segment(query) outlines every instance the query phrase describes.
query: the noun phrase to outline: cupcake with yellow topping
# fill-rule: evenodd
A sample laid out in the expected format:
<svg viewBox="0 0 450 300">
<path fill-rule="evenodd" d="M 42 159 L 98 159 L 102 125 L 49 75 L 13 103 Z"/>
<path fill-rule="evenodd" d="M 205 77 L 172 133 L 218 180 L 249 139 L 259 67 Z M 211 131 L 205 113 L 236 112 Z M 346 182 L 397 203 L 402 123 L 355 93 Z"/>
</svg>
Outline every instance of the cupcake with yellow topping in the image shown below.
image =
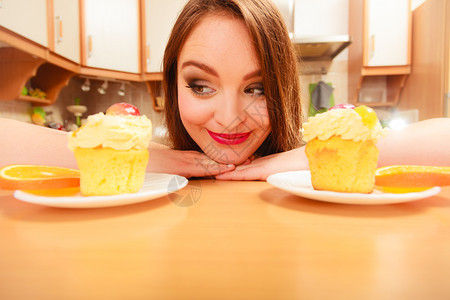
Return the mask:
<svg viewBox="0 0 450 300">
<path fill-rule="evenodd" d="M 125 103 L 117 103 L 108 108 L 106 114 L 100 113 L 89 116 L 86 123 L 77 130 L 70 134 L 68 146 L 74 153 L 80 172 L 80 193 L 85 196 L 122 194 L 138 192 L 143 185 L 147 163 L 149 158 L 148 147 L 151 139 L 152 125 L 150 120 L 145 116 L 141 116 L 138 109 L 132 105 Z"/>
<path fill-rule="evenodd" d="M 363 193 L 369 193 L 373 191 L 379 151 L 376 146 L 376 142 L 383 133 L 383 130 L 374 111 L 366 106 L 338 105 L 326 112 L 311 117 L 303 126 L 303 140 L 307 142 L 305 150 L 309 163 L 312 184 L 314 189 L 340 192 Z"/>
</svg>

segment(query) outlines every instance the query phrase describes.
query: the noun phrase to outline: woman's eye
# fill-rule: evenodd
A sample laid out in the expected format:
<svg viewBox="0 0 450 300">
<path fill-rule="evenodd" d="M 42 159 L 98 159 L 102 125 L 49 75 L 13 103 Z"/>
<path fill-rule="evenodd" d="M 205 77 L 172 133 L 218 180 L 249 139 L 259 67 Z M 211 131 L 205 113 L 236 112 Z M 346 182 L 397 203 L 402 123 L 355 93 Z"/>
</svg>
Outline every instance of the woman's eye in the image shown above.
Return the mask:
<svg viewBox="0 0 450 300">
<path fill-rule="evenodd" d="M 264 91 L 263 87 L 250 87 L 245 90 L 245 93 L 249 94 L 253 96 L 260 96 L 264 95 Z"/>
<path fill-rule="evenodd" d="M 211 88 L 204 85 L 194 84 L 195 83 L 191 83 L 186 86 L 186 87 L 190 89 L 195 95 L 205 96 L 210 95 L 214 93 L 214 89 Z"/>
</svg>

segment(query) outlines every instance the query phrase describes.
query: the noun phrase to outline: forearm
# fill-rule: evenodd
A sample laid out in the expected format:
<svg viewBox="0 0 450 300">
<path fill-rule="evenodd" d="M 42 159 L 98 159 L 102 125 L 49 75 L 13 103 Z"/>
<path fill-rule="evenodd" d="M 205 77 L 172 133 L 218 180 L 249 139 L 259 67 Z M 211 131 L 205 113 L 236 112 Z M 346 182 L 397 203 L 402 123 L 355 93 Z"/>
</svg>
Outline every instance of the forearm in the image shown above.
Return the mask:
<svg viewBox="0 0 450 300">
<path fill-rule="evenodd" d="M 380 151 L 379 166 L 402 164 L 419 165 L 427 165 L 450 166 L 450 119 L 446 118 L 440 119 L 431 119 L 412 124 L 404 129 L 397 131 L 391 131 L 384 137 L 380 139 L 377 145 Z"/>
<path fill-rule="evenodd" d="M 0 139 L 1 143 L 0 152 L 0 167 L 11 164 L 33 164 L 59 166 L 73 168 L 77 168 L 74 155 L 68 148 L 67 132 L 60 131 L 19 121 L 8 119 L 0 119 Z"/>
<path fill-rule="evenodd" d="M 305 146 L 292 150 L 263 157 L 257 158 L 249 164 L 241 165 L 236 167 L 236 170 L 216 176 L 216 179 L 225 180 L 266 180 L 268 176 L 277 173 L 290 171 L 307 170 L 309 169 L 309 164 L 305 152 Z"/>
</svg>

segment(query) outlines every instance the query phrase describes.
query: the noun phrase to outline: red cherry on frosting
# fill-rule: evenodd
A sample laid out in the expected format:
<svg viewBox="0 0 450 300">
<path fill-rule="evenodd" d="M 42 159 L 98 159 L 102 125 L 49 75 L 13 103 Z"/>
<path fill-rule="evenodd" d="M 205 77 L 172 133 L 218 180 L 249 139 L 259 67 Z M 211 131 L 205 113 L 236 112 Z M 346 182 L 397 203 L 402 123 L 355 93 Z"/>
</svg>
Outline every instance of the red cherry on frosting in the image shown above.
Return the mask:
<svg viewBox="0 0 450 300">
<path fill-rule="evenodd" d="M 140 113 L 137 107 L 128 103 L 116 103 L 109 107 L 106 112 L 107 115 L 127 115 L 140 116 Z"/>
<path fill-rule="evenodd" d="M 345 103 L 340 103 L 342 104 L 337 104 L 330 108 L 329 110 L 336 109 L 355 109 L 355 106 L 351 104 Z"/>
</svg>

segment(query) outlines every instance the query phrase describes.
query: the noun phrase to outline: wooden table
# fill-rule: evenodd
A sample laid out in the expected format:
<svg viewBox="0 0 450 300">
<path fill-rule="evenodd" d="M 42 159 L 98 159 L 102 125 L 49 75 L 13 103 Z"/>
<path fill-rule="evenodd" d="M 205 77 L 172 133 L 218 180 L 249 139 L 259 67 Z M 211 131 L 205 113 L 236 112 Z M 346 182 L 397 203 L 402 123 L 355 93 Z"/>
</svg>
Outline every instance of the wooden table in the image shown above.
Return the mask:
<svg viewBox="0 0 450 300">
<path fill-rule="evenodd" d="M 25 203 L 14 199 L 11 192 L 0 191 L 0 299 L 353 299 L 450 299 L 450 187 L 446 187 L 437 196 L 404 204 L 365 206 L 334 204 L 304 199 L 279 190 L 264 182 L 224 182 L 212 180 L 192 180 L 185 189 L 171 196 L 143 203 L 119 207 L 88 209 L 72 209 L 52 208 Z"/>
</svg>

